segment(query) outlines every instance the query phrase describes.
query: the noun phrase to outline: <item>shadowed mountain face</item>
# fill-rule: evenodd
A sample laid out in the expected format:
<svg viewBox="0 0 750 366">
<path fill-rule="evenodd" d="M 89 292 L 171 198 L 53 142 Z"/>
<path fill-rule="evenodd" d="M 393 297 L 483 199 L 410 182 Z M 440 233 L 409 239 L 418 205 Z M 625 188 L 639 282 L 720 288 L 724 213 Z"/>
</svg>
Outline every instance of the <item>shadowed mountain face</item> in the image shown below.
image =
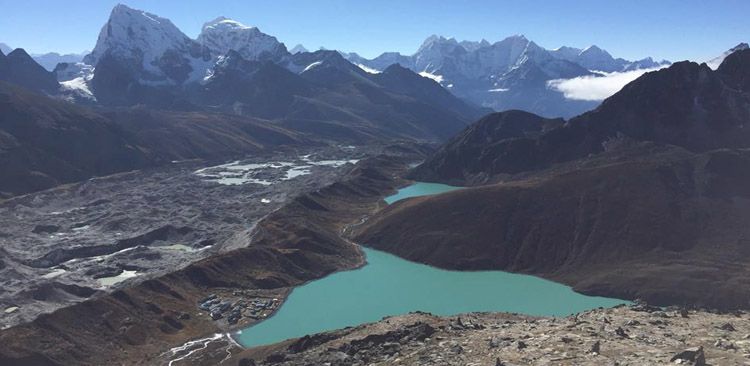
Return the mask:
<svg viewBox="0 0 750 366">
<path fill-rule="evenodd" d="M 95 111 L 33 93 L 0 81 L 0 168 L 4 173 L 0 179 L 0 196 L 5 197 L 49 188 L 59 184 L 78 181 L 92 177 L 163 164 L 176 160 L 196 158 L 226 158 L 256 152 L 269 147 L 288 144 L 306 144 L 311 142 L 299 134 L 253 118 L 194 112 L 175 112 L 157 111 L 141 108 Z"/>
<path fill-rule="evenodd" d="M 3 173 L 0 183 L 0 192 L 5 196 L 48 188 L 61 183 L 77 181 L 96 175 L 103 175 L 150 165 L 153 161 L 149 154 L 134 146 L 123 131 L 109 120 L 91 111 L 66 103 L 53 100 L 4 83 L 0 83 L 0 169 Z"/>
<path fill-rule="evenodd" d="M 750 120 L 750 91 L 747 73 L 750 68 L 750 51 L 744 50 L 730 55 L 716 72 L 704 65 L 683 61 L 665 69 L 649 73 L 625 86 L 622 90 L 606 100 L 595 110 L 574 118 L 564 125 L 535 136 L 482 135 L 483 130 L 469 128 L 463 134 L 480 134 L 472 139 L 488 139 L 482 157 L 486 164 L 464 166 L 466 162 L 477 158 L 464 145 L 465 139 L 454 139 L 412 173 L 415 178 L 438 181 L 479 183 L 493 180 L 493 176 L 543 169 L 553 164 L 572 160 L 603 152 L 608 146 L 623 140 L 643 140 L 676 145 L 697 152 L 726 147 L 737 148 L 750 147 L 750 130 L 745 126 Z"/>
<path fill-rule="evenodd" d="M 249 61 L 232 52 L 218 62 L 210 78 L 204 84 L 189 86 L 189 99 L 192 104 L 208 110 L 223 111 L 272 119 L 289 128 L 332 138 L 360 140 L 387 137 L 444 140 L 465 126 L 470 116 L 478 117 L 483 111 L 459 100 L 432 81 L 405 70 L 410 75 L 369 74 L 345 60 L 335 51 L 318 51 L 313 53 L 300 53 L 293 55 L 284 67 L 276 63 Z"/>
<path fill-rule="evenodd" d="M 53 73 L 48 71 L 34 61 L 35 60 L 24 51 L 25 50 L 18 48 L 6 55 L 0 52 L 0 81 L 4 81 L 22 86 L 33 91 L 50 94 L 57 92 L 59 85 Z"/>
<path fill-rule="evenodd" d="M 366 139 L 385 137 L 413 138 L 437 141 L 446 139 L 461 129 L 472 119 L 479 117 L 485 111 L 458 99 L 431 80 L 423 78 L 408 70 L 394 71 L 376 75 L 369 74 L 345 60 L 335 51 L 319 51 L 312 53 L 298 53 L 289 57 L 285 64 L 268 61 L 249 61 L 233 50 L 219 59 L 203 82 L 187 84 L 183 86 L 156 86 L 145 84 L 137 80 L 131 64 L 126 60 L 106 54 L 99 60 L 91 84 L 98 101 L 106 105 L 128 106 L 141 103 L 165 109 L 211 111 L 273 119 L 292 129 L 302 129 L 309 133 L 315 133 L 314 125 L 321 126 L 321 130 L 342 129 L 326 136 L 348 139 Z"/>
<path fill-rule="evenodd" d="M 715 72 L 704 65 L 685 62 L 640 77 L 594 110 L 563 124 L 562 120 L 548 120 L 522 112 L 499 113 L 485 117 L 445 144 L 439 151 L 411 173 L 414 179 L 473 185 L 495 183 L 434 196 L 409 199 L 391 205 L 360 227 L 356 241 L 414 260 L 446 268 L 471 269 L 500 269 L 535 274 L 570 284 L 581 292 L 630 299 L 641 298 L 660 305 L 690 305 L 723 308 L 750 308 L 750 291 L 742 284 L 749 280 L 750 244 L 746 222 L 750 217 L 750 137 L 744 125 L 750 121 L 750 99 L 747 90 L 750 50 L 732 53 Z"/>
<path fill-rule="evenodd" d="M 513 173 L 524 171 L 527 163 L 526 155 L 533 147 L 533 140 L 545 132 L 561 126 L 566 122 L 562 119 L 547 119 L 524 111 L 508 111 L 488 115 L 468 127 L 445 144 L 424 163 L 411 172 L 411 175 L 425 181 L 437 181 L 461 185 L 473 182 L 480 183 L 487 181 L 492 173 L 498 171 Z M 511 152 L 517 155 L 507 155 L 508 145 L 514 146 Z"/>
</svg>

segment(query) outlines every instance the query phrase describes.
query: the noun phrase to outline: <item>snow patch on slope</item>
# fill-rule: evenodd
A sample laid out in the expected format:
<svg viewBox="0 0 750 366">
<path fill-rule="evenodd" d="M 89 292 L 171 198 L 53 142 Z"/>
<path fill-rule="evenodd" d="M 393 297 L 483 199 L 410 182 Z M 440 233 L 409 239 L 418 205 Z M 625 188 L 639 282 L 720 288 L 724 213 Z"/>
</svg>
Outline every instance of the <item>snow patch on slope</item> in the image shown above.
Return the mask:
<svg viewBox="0 0 750 366">
<path fill-rule="evenodd" d="M 356 66 L 357 66 L 364 71 L 371 74 L 378 74 L 382 72 L 382 71 L 372 68 L 365 66 L 367 65 L 361 64 L 356 64 Z"/>
<path fill-rule="evenodd" d="M 87 82 L 91 79 L 87 79 L 84 77 L 78 77 L 71 80 L 60 82 L 60 87 L 64 90 L 76 93 L 80 97 L 94 101 L 97 101 L 94 95 L 91 91 Z"/>
<path fill-rule="evenodd" d="M 425 71 L 421 71 L 423 72 L 419 72 L 419 75 L 423 77 L 431 79 L 438 83 L 442 83 L 443 81 L 444 80 L 442 75 L 438 75 Z"/>
<path fill-rule="evenodd" d="M 277 60 L 284 56 L 287 52 L 285 46 L 274 37 L 261 32 L 258 28 L 247 26 L 237 21 L 222 16 L 204 24 L 202 31 L 197 39 L 198 43 L 210 50 L 214 58 L 225 54 L 231 50 L 237 51 L 243 58 L 254 61 L 264 59 Z"/>
</svg>

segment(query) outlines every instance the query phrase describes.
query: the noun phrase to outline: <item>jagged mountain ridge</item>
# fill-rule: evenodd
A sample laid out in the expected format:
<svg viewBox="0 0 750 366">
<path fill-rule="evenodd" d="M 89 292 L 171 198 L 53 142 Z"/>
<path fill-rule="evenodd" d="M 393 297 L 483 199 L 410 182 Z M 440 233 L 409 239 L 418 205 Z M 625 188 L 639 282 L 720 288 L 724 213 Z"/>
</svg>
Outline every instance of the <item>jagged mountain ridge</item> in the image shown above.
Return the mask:
<svg viewBox="0 0 750 366">
<path fill-rule="evenodd" d="M 667 61 L 655 62 L 651 58 L 635 61 L 614 58 L 607 52 L 595 46 L 584 49 L 565 47 L 548 51 L 521 35 L 515 35 L 494 43 L 483 40 L 479 42 L 461 41 L 434 35 L 425 40 L 415 54 L 408 56 L 393 52 L 387 52 L 369 61 L 354 53 L 343 55 L 354 63 L 375 70 L 381 70 L 394 63 L 432 77 L 455 94 L 477 104 L 497 110 L 521 109 L 548 117 L 572 117 L 596 106 L 596 102 L 568 100 L 555 90 L 550 90 L 547 81 L 572 78 L 580 76 L 594 75 L 598 72 L 616 72 L 655 67 L 668 64 Z"/>
<path fill-rule="evenodd" d="M 257 29 L 223 17 L 207 22 L 196 41 L 187 37 L 168 20 L 146 12 L 118 5 L 100 34 L 96 48 L 84 61 L 93 63 L 93 76 L 85 75 L 85 65 L 70 65 L 58 68 L 61 76 L 77 78 L 67 84 L 89 86 L 93 97 L 100 104 L 110 106 L 128 106 L 143 104 L 158 108 L 208 111 L 246 115 L 272 119 L 315 135 L 315 126 L 330 134 L 343 133 L 349 139 L 358 140 L 381 136 L 438 140 L 447 138 L 486 111 L 459 100 L 434 82 L 417 76 L 407 78 L 414 86 L 397 85 L 380 76 L 366 72 L 346 60 L 336 51 L 325 51 L 289 53 L 283 43 Z"/>
<path fill-rule="evenodd" d="M 670 64 L 667 60 L 655 61 L 650 57 L 634 61 L 630 61 L 620 58 L 615 58 L 606 51 L 594 45 L 582 49 L 564 46 L 550 51 L 553 56 L 576 63 L 590 70 L 609 72 L 614 72 L 627 71 L 639 69 L 648 69 Z"/>
</svg>

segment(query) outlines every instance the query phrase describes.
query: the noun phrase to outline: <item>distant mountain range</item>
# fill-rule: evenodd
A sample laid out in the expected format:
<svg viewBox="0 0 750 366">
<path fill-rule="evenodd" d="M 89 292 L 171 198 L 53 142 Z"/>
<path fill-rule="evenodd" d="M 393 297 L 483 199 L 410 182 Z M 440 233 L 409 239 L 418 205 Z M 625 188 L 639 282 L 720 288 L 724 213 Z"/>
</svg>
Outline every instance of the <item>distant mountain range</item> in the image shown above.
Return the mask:
<svg viewBox="0 0 750 366">
<path fill-rule="evenodd" d="M 151 103 L 173 104 L 177 90 L 207 83 L 214 73 L 214 67 L 231 50 L 247 61 L 272 62 L 298 75 L 319 59 L 306 64 L 299 63 L 300 55 L 311 53 L 300 44 L 289 50 L 277 38 L 225 17 L 220 17 L 205 23 L 196 40 L 186 36 L 168 19 L 120 4 L 114 7 L 107 23 L 103 26 L 93 50 L 87 56 L 49 54 L 33 57 L 48 70 L 55 70 L 55 64 L 62 63 L 56 71 L 58 80 L 64 84 L 68 99 L 84 102 L 98 101 L 105 104 L 130 104 L 144 102 L 111 90 L 116 85 L 139 84 L 135 89 Z M 494 110 L 520 109 L 548 117 L 571 117 L 596 107 L 600 100 L 580 100 L 571 98 L 550 82 L 581 77 L 596 77 L 611 73 L 650 69 L 668 65 L 668 61 L 655 61 L 650 58 L 634 61 L 615 58 L 596 45 L 583 49 L 569 47 L 547 50 L 519 34 L 494 43 L 485 40 L 474 42 L 436 36 L 428 37 L 416 53 L 410 56 L 389 52 L 370 60 L 353 53 L 340 52 L 344 58 L 371 75 L 381 72 L 394 63 L 436 82 L 457 96 L 475 105 Z M 117 68 L 118 77 L 113 85 L 103 80 L 108 71 L 95 71 L 103 66 L 110 69 Z M 180 94 L 177 99 L 191 99 Z"/>
<path fill-rule="evenodd" d="M 151 108 L 201 119 L 214 114 L 232 115 L 247 119 L 244 123 L 255 125 L 258 120 L 270 121 L 286 136 L 296 136 L 289 141 L 332 141 L 358 143 L 375 140 L 405 139 L 436 142 L 448 139 L 472 121 L 496 109 L 516 108 L 549 116 L 568 116 L 596 106 L 596 101 L 572 100 L 550 86 L 550 80 L 578 78 L 597 78 L 604 73 L 658 68 L 666 63 L 646 59 L 633 62 L 615 58 L 597 47 L 547 50 L 522 36 L 513 36 L 496 43 L 457 41 L 436 36 L 430 37 L 412 57 L 389 52 L 369 61 L 356 55 L 326 50 L 309 52 L 300 44 L 290 51 L 277 38 L 224 16 L 205 23 L 196 40 L 188 37 L 166 18 L 118 4 L 101 30 L 94 49 L 79 62 L 60 62 L 51 73 L 22 49 L 0 53 L 0 80 L 47 96 L 96 107 L 98 112 L 134 108 Z M 29 117 L 47 109 L 44 98 L 25 98 Z M 65 176 L 53 176 L 45 182 L 66 182 Z M 11 189 L 14 195 L 34 185 L 27 185 Z M 83 169 L 81 176 L 101 173 Z M 43 144 L 30 150 L 45 150 Z M 91 136 L 76 136 L 84 141 Z"/>
<path fill-rule="evenodd" d="M 185 35 L 168 19 L 120 4 L 114 7 L 107 23 L 103 26 L 93 50 L 87 56 L 47 54 L 33 57 L 48 70 L 54 70 L 63 90 L 64 97 L 78 102 L 114 105 L 131 105 L 141 103 L 171 108 L 177 105 L 204 108 L 196 97 L 212 77 L 219 62 L 231 51 L 248 61 L 273 63 L 299 76 L 319 60 L 304 56 L 311 53 L 303 46 L 298 45 L 289 50 L 277 38 L 223 16 L 205 23 L 200 34 L 194 40 Z M 366 59 L 354 53 L 339 52 L 345 59 L 372 76 L 392 65 L 397 64 L 437 83 L 458 97 L 476 106 L 498 111 L 514 109 L 528 111 L 548 118 L 559 117 L 570 118 L 596 107 L 602 99 L 642 73 L 669 65 L 669 61 L 656 61 L 649 57 L 633 61 L 617 58 L 597 46 L 582 48 L 565 46 L 554 49 L 545 49 L 520 34 L 493 43 L 486 41 L 461 41 L 434 35 L 426 39 L 412 56 L 389 51 L 373 59 Z M 632 73 L 626 78 L 619 78 L 605 89 L 612 92 L 581 96 L 564 82 L 581 79 L 588 83 L 605 83 L 619 73 Z M 247 106 L 231 110 L 247 113 Z M 721 56 L 711 62 L 718 66 Z M 56 68 L 51 65 L 60 60 Z"/>
<path fill-rule="evenodd" d="M 494 43 L 483 40 L 479 42 L 463 41 L 433 35 L 425 40 L 415 54 L 408 56 L 393 52 L 385 53 L 371 60 L 365 59 L 354 53 L 343 53 L 347 59 L 371 72 L 376 72 L 391 64 L 396 63 L 435 80 L 455 94 L 476 104 L 496 110 L 519 109 L 550 117 L 569 117 L 579 114 L 596 106 L 598 101 L 570 100 L 549 85 L 550 80 L 569 79 L 584 76 L 600 76 L 604 73 L 621 72 L 643 69 L 650 69 L 668 65 L 668 61 L 655 61 L 650 58 L 632 61 L 612 57 L 609 53 L 596 46 L 591 46 L 585 49 L 563 47 L 553 50 L 547 50 L 519 34 Z"/>
<path fill-rule="evenodd" d="M 259 30 L 222 17 L 207 23 L 196 41 L 188 37 L 166 19 L 118 4 L 103 28 L 95 48 L 82 62 L 58 64 L 54 72 L 47 71 L 22 49 L 0 54 L 0 109 L 0 169 L 8 174 L 0 176 L 0 197 L 12 196 L 94 176 L 167 163 L 171 161 L 197 157 L 219 159 L 239 156 L 280 145 L 304 146 L 325 144 L 387 142 L 401 139 L 436 142 L 445 140 L 488 111 L 461 100 L 435 82 L 395 64 L 377 74 L 371 74 L 345 60 L 337 51 L 325 51 L 289 53 L 283 43 Z"/>
</svg>

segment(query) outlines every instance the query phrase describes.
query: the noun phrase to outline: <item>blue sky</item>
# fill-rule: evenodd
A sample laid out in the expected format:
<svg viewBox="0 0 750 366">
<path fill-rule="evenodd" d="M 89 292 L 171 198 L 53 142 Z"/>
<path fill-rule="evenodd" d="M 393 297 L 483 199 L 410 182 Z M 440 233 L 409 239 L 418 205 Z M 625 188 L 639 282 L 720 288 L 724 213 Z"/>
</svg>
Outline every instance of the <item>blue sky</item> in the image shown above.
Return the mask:
<svg viewBox="0 0 750 366">
<path fill-rule="evenodd" d="M 322 47 L 357 52 L 370 58 L 387 50 L 412 54 L 427 36 L 436 34 L 463 39 L 496 41 L 513 34 L 523 34 L 543 47 L 554 48 L 563 45 L 582 47 L 595 44 L 609 51 L 615 56 L 633 59 L 651 56 L 673 60 L 688 59 L 702 61 L 717 55 L 740 42 L 750 41 L 750 0 L 656 0 L 580 1 L 536 0 L 497 1 L 485 0 L 424 1 L 412 0 L 316 0 L 220 1 L 140 0 L 120 1 L 98 0 L 0 0 L 0 41 L 14 47 L 24 47 L 30 52 L 78 52 L 93 48 L 100 29 L 107 19 L 111 8 L 118 2 L 168 18 L 189 36 L 196 37 L 203 23 L 220 15 L 230 17 L 275 36 L 290 47 L 300 42 L 310 49 Z"/>
</svg>

